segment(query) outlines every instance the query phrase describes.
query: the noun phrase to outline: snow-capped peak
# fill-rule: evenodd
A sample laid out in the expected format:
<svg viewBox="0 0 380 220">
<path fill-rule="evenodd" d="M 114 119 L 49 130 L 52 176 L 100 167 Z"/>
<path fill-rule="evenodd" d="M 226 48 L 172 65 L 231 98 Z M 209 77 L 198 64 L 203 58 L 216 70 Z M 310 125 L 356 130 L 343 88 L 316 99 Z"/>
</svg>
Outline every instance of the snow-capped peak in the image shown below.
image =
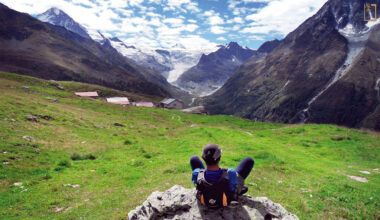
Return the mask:
<svg viewBox="0 0 380 220">
<path fill-rule="evenodd" d="M 61 14 L 59 13 L 62 11 L 57 8 L 53 8 L 55 14 L 57 15 Z"/>
<path fill-rule="evenodd" d="M 37 18 L 42 21 L 45 22 L 55 25 L 64 27 L 65 28 L 86 38 L 90 38 L 85 28 L 76 22 L 68 15 L 66 13 L 59 9 L 54 7 L 55 8 L 50 8 L 50 9 L 41 14 L 37 15 Z"/>
</svg>

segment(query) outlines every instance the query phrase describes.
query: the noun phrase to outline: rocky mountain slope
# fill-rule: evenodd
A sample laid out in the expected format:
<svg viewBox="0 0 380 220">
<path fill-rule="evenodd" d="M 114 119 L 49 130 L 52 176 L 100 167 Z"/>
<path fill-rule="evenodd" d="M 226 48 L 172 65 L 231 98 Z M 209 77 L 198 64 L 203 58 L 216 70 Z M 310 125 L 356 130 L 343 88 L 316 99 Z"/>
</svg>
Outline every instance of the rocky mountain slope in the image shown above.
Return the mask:
<svg viewBox="0 0 380 220">
<path fill-rule="evenodd" d="M 203 55 L 197 65 L 191 68 L 181 75 L 174 84 L 188 91 L 196 96 L 205 96 L 211 94 L 221 87 L 240 66 L 249 59 L 253 62 L 258 62 L 263 60 L 267 54 L 277 47 L 281 41 L 275 39 L 275 40 L 266 42 L 256 51 L 252 50 L 248 48 L 244 48 L 235 42 L 231 42 L 225 46 L 220 44 L 220 48 L 215 52 L 211 53 L 208 55 Z"/>
<path fill-rule="evenodd" d="M 211 93 L 222 86 L 237 68 L 245 61 L 253 55 L 255 51 L 248 48 L 244 48 L 235 42 L 232 42 L 227 45 L 221 45 L 219 49 L 215 52 L 202 56 L 197 64 L 182 74 L 175 83 L 178 86 L 199 96 L 207 95 Z"/>
<path fill-rule="evenodd" d="M 259 197 L 255 198 L 250 196 L 242 196 L 239 200 L 240 204 L 236 207 L 227 207 L 223 209 L 213 210 L 209 210 L 203 206 L 197 201 L 195 188 L 190 189 L 186 189 L 178 185 L 176 185 L 164 192 L 154 191 L 143 204 L 130 212 L 127 217 L 131 220 L 152 219 L 162 220 L 160 219 L 174 219 L 213 220 L 220 219 L 233 220 L 237 219 L 246 220 L 250 219 L 259 220 L 275 219 L 298 220 L 297 216 L 288 212 L 279 204 L 273 202 L 265 197 Z"/>
<path fill-rule="evenodd" d="M 172 88 L 161 75 L 152 71 L 143 69 L 129 61 L 124 57 L 117 53 L 115 49 L 105 47 L 90 39 L 81 36 L 64 28 L 44 23 L 28 15 L 17 12 L 1 4 L 0 9 L 0 69 L 6 71 L 36 76 L 45 79 L 72 80 L 97 84 L 132 92 L 142 93 L 160 96 L 170 96 Z"/>
<path fill-rule="evenodd" d="M 364 3 L 379 3 L 379 1 L 367 1 L 355 0 L 351 1 L 335 0 L 329 0 L 315 15 L 308 19 L 294 31 L 287 35 L 277 48 L 273 51 L 261 62 L 245 62 L 223 87 L 214 94 L 204 100 L 208 111 L 215 114 L 231 114 L 256 120 L 292 123 L 302 122 L 313 123 L 330 123 L 354 127 L 364 127 L 380 129 L 379 87 L 380 71 L 380 32 L 379 19 L 367 23 L 363 18 L 363 11 Z"/>
</svg>

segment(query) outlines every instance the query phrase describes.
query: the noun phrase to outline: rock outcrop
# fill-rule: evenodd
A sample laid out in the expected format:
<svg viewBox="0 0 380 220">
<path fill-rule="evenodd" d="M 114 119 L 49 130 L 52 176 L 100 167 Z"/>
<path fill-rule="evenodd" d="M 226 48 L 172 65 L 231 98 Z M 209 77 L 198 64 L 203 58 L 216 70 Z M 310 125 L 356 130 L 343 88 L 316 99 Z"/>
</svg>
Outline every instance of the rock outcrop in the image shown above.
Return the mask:
<svg viewBox="0 0 380 220">
<path fill-rule="evenodd" d="M 196 193 L 196 189 L 187 189 L 177 185 L 164 192 L 154 191 L 142 205 L 137 207 L 128 214 L 129 220 L 146 219 L 157 219 L 161 220 L 168 219 L 198 219 L 209 220 L 224 219 L 228 220 L 243 219 L 275 219 L 298 220 L 298 217 L 290 213 L 279 204 L 273 202 L 265 197 L 259 197 L 243 196 L 240 198 L 239 205 L 234 207 L 228 207 L 216 210 L 210 210 L 201 205 L 195 197 Z"/>
<path fill-rule="evenodd" d="M 191 107 L 186 109 L 182 109 L 181 112 L 185 113 L 196 114 L 207 115 L 208 113 L 205 109 L 205 107 L 203 106 L 194 106 L 196 107 Z"/>
</svg>

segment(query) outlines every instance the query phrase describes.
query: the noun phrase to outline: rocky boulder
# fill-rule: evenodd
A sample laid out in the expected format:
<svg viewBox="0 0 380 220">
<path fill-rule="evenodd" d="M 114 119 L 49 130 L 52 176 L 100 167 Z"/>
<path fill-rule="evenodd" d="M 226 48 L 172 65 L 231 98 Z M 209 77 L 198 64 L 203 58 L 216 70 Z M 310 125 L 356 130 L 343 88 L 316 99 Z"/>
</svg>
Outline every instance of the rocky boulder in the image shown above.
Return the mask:
<svg viewBox="0 0 380 220">
<path fill-rule="evenodd" d="M 185 113 L 196 114 L 206 115 L 208 114 L 204 106 L 196 106 L 194 107 L 193 107 L 181 110 L 181 112 Z"/>
<path fill-rule="evenodd" d="M 228 220 L 241 219 L 275 219 L 298 220 L 297 216 L 288 212 L 279 204 L 273 202 L 269 199 L 265 197 L 260 197 L 242 196 L 239 200 L 239 205 L 216 210 L 210 210 L 200 204 L 196 198 L 196 189 L 187 189 L 177 185 L 164 192 L 154 191 L 142 205 L 137 207 L 128 214 L 129 220 L 146 219 L 200 219 L 207 220 L 224 219 Z"/>
</svg>

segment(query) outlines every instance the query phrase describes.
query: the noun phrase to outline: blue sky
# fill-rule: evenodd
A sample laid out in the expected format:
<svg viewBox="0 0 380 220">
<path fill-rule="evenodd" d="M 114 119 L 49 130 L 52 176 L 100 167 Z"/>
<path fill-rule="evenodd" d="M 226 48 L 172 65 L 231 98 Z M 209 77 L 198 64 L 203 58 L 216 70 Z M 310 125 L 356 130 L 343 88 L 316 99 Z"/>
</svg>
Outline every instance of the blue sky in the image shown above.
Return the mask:
<svg viewBox="0 0 380 220">
<path fill-rule="evenodd" d="M 0 0 L 4 4 L 16 10 L 34 15 L 41 13 L 52 7 L 56 7 L 64 11 L 85 27 L 92 30 L 99 30 L 107 36 L 116 36 L 128 44 L 140 47 L 159 48 L 169 48 L 176 44 L 182 45 L 186 48 L 201 48 L 212 47 L 218 44 L 225 44 L 231 41 L 236 41 L 241 45 L 256 49 L 264 42 L 276 38 L 280 39 L 293 30 L 306 19 L 316 13 L 327 0 L 197 0 L 101 0 L 97 1 L 92 0 Z"/>
</svg>

